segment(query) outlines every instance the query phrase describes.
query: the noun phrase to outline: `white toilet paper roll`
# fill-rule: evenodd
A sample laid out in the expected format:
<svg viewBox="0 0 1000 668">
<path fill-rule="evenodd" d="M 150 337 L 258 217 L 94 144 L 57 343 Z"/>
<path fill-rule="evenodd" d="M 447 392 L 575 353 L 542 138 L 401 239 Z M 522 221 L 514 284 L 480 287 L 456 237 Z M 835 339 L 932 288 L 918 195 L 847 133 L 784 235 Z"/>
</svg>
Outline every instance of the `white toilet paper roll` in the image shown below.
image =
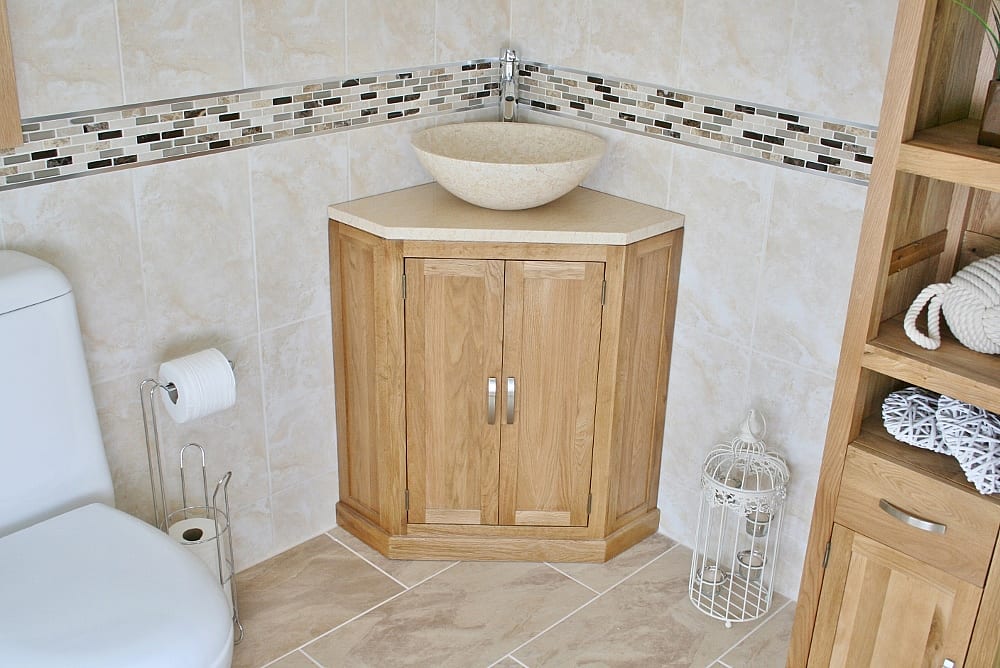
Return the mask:
<svg viewBox="0 0 1000 668">
<path fill-rule="evenodd" d="M 231 407 L 236 401 L 234 374 L 227 358 L 216 349 L 212 348 L 165 362 L 159 368 L 159 382 L 164 385 L 174 384 L 177 392 L 177 402 L 173 402 L 165 391 L 160 393 L 167 411 L 175 422 L 182 423 Z"/>
<path fill-rule="evenodd" d="M 169 527 L 168 535 L 197 557 L 208 569 L 217 582 L 225 581 L 224 591 L 232 611 L 232 605 L 231 586 L 232 580 L 226 556 L 225 544 L 221 546 L 223 550 L 221 564 L 224 573 L 220 578 L 220 563 L 219 542 L 216 538 L 216 525 L 213 520 L 205 518 L 190 518 L 176 522 Z"/>
</svg>

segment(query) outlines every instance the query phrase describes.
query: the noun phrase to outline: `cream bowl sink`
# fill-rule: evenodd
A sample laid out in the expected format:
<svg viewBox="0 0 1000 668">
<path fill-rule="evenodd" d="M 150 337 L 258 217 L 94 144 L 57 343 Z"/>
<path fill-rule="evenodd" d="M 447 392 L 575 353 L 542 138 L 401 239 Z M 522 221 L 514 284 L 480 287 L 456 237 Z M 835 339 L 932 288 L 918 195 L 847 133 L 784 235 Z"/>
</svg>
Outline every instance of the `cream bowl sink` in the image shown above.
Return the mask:
<svg viewBox="0 0 1000 668">
<path fill-rule="evenodd" d="M 471 122 L 443 125 L 423 130 L 413 136 L 412 144 L 421 163 L 443 188 L 467 202 L 490 209 L 513 210 L 532 208 L 557 199 L 577 186 L 597 164 L 605 152 L 606 142 L 601 138 L 585 132 L 557 126 L 510 122 Z"/>
</svg>

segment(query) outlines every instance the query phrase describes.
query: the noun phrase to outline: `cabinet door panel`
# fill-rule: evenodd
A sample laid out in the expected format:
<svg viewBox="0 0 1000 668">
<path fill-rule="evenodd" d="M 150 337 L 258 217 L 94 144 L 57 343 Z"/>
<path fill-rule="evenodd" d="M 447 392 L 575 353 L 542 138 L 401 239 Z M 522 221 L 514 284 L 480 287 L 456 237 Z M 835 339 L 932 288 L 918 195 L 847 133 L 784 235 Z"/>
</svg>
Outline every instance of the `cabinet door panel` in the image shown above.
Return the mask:
<svg viewBox="0 0 1000 668">
<path fill-rule="evenodd" d="M 582 262 L 507 261 L 505 272 L 504 340 L 504 368 L 501 386 L 503 397 L 500 491 L 501 499 L 500 524 L 586 526 L 588 522 L 588 496 L 590 492 L 597 377 L 602 314 L 601 295 L 604 272 L 604 263 Z M 514 379 L 513 423 L 508 423 L 507 378 Z"/>
<path fill-rule="evenodd" d="M 835 524 L 829 564 L 821 594 L 816 629 L 809 658 L 809 666 L 940 666 L 949 658 L 959 667 L 964 662 L 982 591 L 964 581 L 839 525 Z"/>
<path fill-rule="evenodd" d="M 499 376 L 501 365 L 503 294 L 503 261 L 492 261 L 407 258 L 405 264 L 407 291 L 405 306 L 406 349 L 407 476 L 410 504 L 408 519 L 410 523 L 496 524 L 498 517 L 499 416 L 491 426 L 487 413 L 487 378 Z"/>
</svg>

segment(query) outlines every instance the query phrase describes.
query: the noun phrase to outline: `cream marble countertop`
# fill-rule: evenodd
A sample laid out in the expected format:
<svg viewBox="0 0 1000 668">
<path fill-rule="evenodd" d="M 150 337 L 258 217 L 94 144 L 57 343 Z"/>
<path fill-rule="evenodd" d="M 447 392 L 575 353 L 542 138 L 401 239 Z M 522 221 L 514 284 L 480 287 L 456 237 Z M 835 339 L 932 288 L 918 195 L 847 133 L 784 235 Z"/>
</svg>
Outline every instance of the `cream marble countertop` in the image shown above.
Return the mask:
<svg viewBox="0 0 1000 668">
<path fill-rule="evenodd" d="M 531 209 L 516 211 L 498 211 L 474 206 L 455 197 L 435 183 L 423 185 L 329 206 L 330 218 L 383 238 L 401 240 L 487 242 L 516 242 L 625 245 L 682 227 L 685 218 L 677 213 L 580 187 L 554 202 Z"/>
</svg>

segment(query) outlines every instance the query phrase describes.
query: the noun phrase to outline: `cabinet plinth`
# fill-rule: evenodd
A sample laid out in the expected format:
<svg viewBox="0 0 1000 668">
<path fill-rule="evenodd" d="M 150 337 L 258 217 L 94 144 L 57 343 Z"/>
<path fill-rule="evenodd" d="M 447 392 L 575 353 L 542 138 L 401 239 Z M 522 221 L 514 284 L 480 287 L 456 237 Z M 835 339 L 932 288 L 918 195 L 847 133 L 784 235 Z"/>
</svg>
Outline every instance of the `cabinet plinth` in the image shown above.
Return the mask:
<svg viewBox="0 0 1000 668">
<path fill-rule="evenodd" d="M 605 561 L 656 531 L 660 457 L 682 231 L 677 228 L 625 245 L 451 241 L 382 238 L 330 217 L 331 288 L 340 482 L 338 524 L 390 558 L 561 561 Z"/>
</svg>

